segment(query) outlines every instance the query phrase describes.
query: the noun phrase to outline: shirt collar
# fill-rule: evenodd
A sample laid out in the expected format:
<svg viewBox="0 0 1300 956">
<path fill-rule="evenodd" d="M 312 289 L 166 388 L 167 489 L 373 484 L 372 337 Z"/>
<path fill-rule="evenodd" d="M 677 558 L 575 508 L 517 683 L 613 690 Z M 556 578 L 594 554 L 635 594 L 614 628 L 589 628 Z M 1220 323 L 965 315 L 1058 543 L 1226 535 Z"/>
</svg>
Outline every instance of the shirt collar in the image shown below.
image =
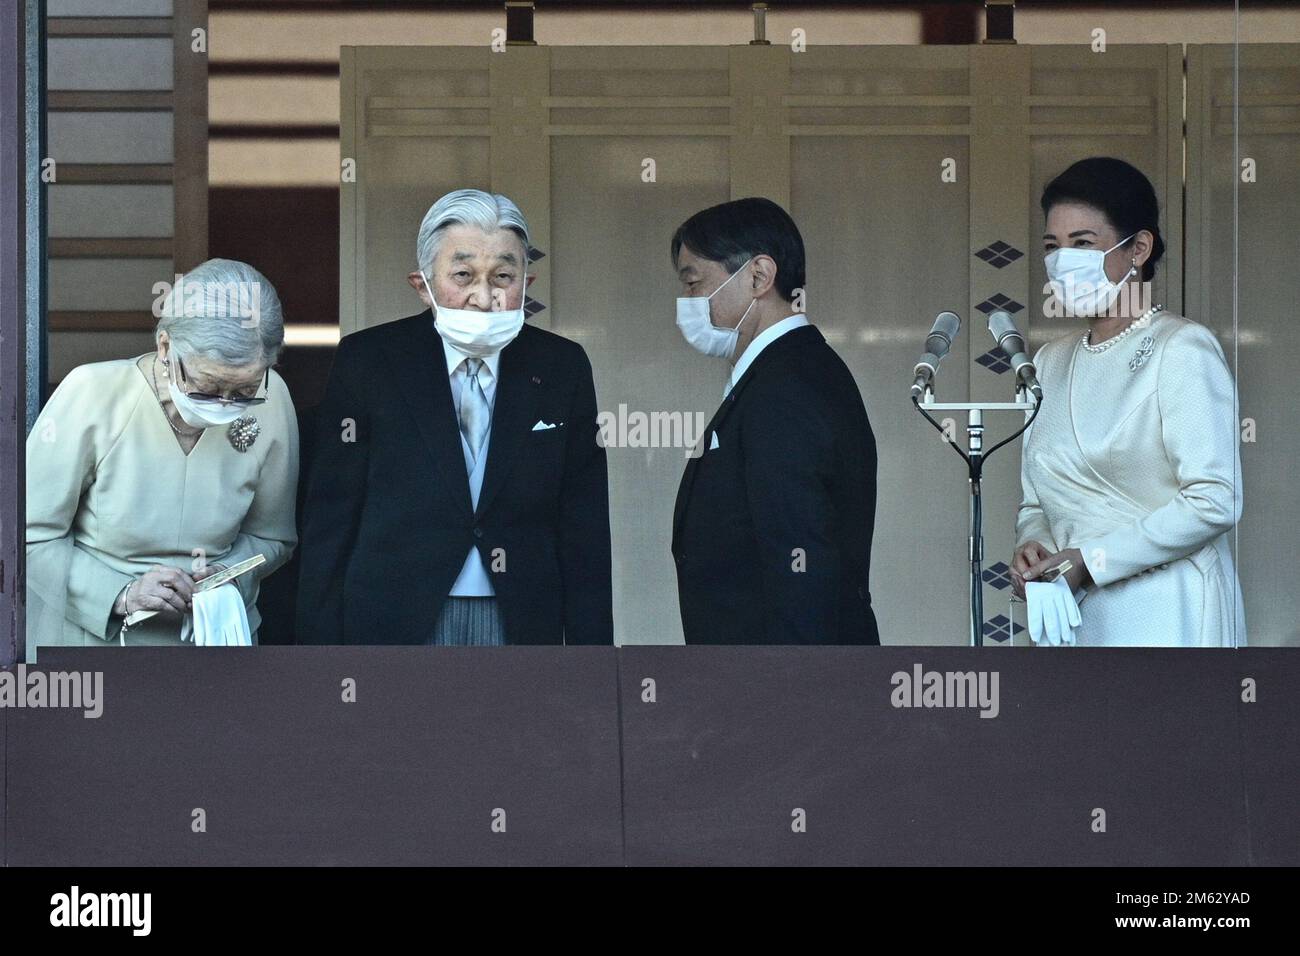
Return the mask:
<svg viewBox="0 0 1300 956">
<path fill-rule="evenodd" d="M 465 360 L 467 356 L 455 349 L 439 336 L 439 340 L 442 344 L 447 365 L 448 377 L 452 376 Z M 483 362 L 490 374 L 493 381 L 497 381 L 500 356 L 500 351 L 483 358 Z"/>
<path fill-rule="evenodd" d="M 775 323 L 756 336 L 749 344 L 733 368 L 724 391 L 724 396 L 729 394 L 762 350 L 783 335 L 796 328 L 810 324 L 803 313 L 796 313 Z"/>
</svg>

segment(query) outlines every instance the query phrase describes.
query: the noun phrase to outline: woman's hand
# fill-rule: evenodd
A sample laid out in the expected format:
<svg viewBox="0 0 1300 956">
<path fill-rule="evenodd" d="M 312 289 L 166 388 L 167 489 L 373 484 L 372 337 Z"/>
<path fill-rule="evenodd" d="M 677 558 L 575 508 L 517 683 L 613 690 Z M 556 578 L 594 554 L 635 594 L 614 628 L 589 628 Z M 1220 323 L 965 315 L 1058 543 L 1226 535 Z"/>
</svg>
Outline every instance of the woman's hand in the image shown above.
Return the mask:
<svg viewBox="0 0 1300 956">
<path fill-rule="evenodd" d="M 1047 555 L 1030 566 L 1023 574 L 1024 581 L 1038 580 L 1043 573 L 1067 560 L 1071 561 L 1072 567 L 1063 575 L 1072 592 L 1093 582 L 1084 561 L 1081 551 L 1075 547 L 1053 554 Z"/>
<path fill-rule="evenodd" d="M 227 569 L 224 564 L 216 563 L 211 563 L 196 571 L 193 575 L 193 579 L 196 583 L 212 575 Z"/>
<path fill-rule="evenodd" d="M 191 610 L 195 579 L 180 569 L 163 565 L 154 565 L 126 592 L 125 609 L 127 614 L 140 610 L 156 611 L 167 616 L 181 617 Z"/>
<path fill-rule="evenodd" d="M 1015 552 L 1011 568 L 1012 585 L 1014 594 L 1021 599 L 1025 599 L 1024 585 L 1026 572 L 1032 567 L 1040 563 L 1051 554 L 1039 541 L 1030 540 L 1021 545 Z"/>
</svg>

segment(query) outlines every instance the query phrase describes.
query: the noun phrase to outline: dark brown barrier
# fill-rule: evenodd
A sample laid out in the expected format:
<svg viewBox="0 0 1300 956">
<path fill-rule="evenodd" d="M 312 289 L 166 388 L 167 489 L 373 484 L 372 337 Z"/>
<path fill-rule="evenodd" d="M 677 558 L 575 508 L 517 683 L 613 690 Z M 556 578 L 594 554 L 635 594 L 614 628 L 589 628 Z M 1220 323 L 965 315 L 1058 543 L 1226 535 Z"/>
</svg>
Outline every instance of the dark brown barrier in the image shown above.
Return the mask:
<svg viewBox="0 0 1300 956">
<path fill-rule="evenodd" d="M 1294 651 L 1202 651 L 884 647 L 880 648 L 624 648 L 621 653 L 626 853 L 629 864 L 1138 865 L 1240 865 L 1256 862 L 1300 862 L 1294 814 L 1298 766 L 1295 705 L 1300 689 Z M 930 672 L 998 674 L 997 717 L 982 717 L 978 706 L 912 706 L 918 667 L 923 692 Z M 1259 704 L 1241 704 L 1240 677 L 1253 674 L 1264 687 Z M 1254 795 L 1259 790 L 1274 791 L 1264 813 Z M 655 702 L 644 701 L 646 680 L 654 680 Z"/>
<path fill-rule="evenodd" d="M 1258 691 L 1257 703 L 1239 706 L 1239 746 L 1243 759 L 1248 800 L 1247 820 L 1250 837 L 1250 863 L 1261 866 L 1300 866 L 1300 649 L 1282 650 L 1248 650 L 1234 661 L 1238 675 L 1255 680 Z"/>
<path fill-rule="evenodd" d="M 615 650 L 608 648 L 257 647 L 42 650 L 40 670 L 103 671 L 104 715 L 86 720 L 80 710 L 9 710 L 8 863 L 12 865 L 619 864 L 621 856 Z M 343 702 L 347 679 L 355 680 L 355 703 Z M 207 832 L 193 832 L 200 812 Z"/>
<path fill-rule="evenodd" d="M 1300 705 L 1300 652 L 1284 649 L 1218 651 L 920 648 L 316 648 L 262 647 L 249 649 L 61 649 L 42 656 L 41 671 L 103 671 L 103 716 L 90 720 L 74 709 L 23 708 L 1 711 L 8 798 L 3 857 L 11 865 L 204 864 L 926 864 L 1235 865 L 1300 863 Z M 348 678 L 355 680 L 356 702 L 343 702 Z M 1255 702 L 1242 702 L 1245 679 L 1252 679 Z"/>
</svg>

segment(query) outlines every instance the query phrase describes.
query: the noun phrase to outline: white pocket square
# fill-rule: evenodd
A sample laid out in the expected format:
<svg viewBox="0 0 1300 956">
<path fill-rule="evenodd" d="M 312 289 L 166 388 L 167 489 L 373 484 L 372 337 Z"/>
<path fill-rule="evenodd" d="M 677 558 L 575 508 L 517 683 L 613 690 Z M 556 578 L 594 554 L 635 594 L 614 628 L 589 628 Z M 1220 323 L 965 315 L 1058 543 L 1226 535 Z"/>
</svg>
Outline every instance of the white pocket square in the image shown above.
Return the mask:
<svg viewBox="0 0 1300 956">
<path fill-rule="evenodd" d="M 539 431 L 553 429 L 564 424 L 562 423 L 547 423 L 541 420 L 540 420 L 533 426 L 532 431 Z"/>
<path fill-rule="evenodd" d="M 717 449 L 720 447 L 716 430 L 712 435 L 710 446 L 710 450 Z"/>
</svg>

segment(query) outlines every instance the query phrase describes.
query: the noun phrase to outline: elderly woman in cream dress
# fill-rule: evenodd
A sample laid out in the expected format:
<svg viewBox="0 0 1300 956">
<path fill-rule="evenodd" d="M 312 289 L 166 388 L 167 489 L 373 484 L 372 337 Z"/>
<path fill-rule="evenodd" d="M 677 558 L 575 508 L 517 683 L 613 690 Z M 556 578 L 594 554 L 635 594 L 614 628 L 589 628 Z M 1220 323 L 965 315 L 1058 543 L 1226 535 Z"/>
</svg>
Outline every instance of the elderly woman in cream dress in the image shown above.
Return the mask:
<svg viewBox="0 0 1300 956">
<path fill-rule="evenodd" d="M 260 579 L 287 561 L 296 543 L 295 496 L 298 466 L 298 438 L 295 411 L 283 380 L 272 369 L 283 343 L 283 319 L 276 291 L 260 273 L 244 263 L 213 259 L 194 269 L 165 297 L 155 335 L 156 350 L 137 356 L 75 367 L 58 386 L 37 419 L 26 445 L 28 627 L 26 660 L 34 662 L 38 645 L 178 645 L 197 581 L 260 553 L 267 561 L 227 586 L 239 589 L 253 643 L 260 620 L 256 606 Z M 123 617 L 141 609 L 158 613 L 122 632 Z"/>
<path fill-rule="evenodd" d="M 1245 644 L 1244 610 L 1228 538 L 1242 509 L 1236 397 L 1232 375 L 1217 339 L 1207 328 L 1147 302 L 1138 294 L 1162 251 L 1154 190 L 1144 175 L 1117 159 L 1090 159 L 1076 164 L 1048 186 L 1043 198 L 1048 273 L 1054 301 L 1066 315 L 1087 320 L 1087 333 L 1074 332 L 1042 347 L 1034 358 L 1045 396 L 1039 414 L 1025 435 L 1022 458 L 1023 499 L 1018 515 L 1012 575 L 1016 593 L 1067 558 L 1074 564 L 1065 581 L 1079 598 L 1078 646 L 1224 647 Z"/>
</svg>

